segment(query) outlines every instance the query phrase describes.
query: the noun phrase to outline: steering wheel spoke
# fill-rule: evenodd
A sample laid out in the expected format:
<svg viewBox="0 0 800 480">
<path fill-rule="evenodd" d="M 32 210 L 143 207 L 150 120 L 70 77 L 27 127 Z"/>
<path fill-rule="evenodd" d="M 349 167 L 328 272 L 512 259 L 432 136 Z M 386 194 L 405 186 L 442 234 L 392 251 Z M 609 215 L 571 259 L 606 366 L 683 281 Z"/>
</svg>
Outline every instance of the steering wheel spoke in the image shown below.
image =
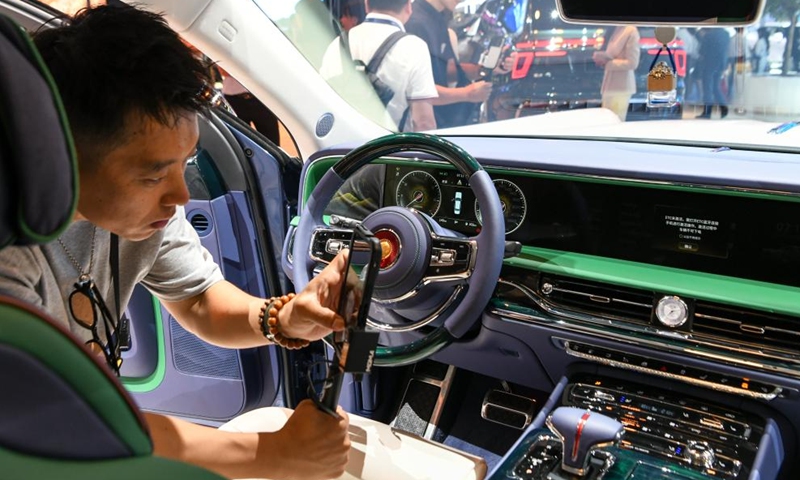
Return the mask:
<svg viewBox="0 0 800 480">
<path fill-rule="evenodd" d="M 352 237 L 352 230 L 320 226 L 314 229 L 311 235 L 311 239 L 309 255 L 315 261 L 328 265 L 342 249 L 346 249 L 350 247 L 350 240 Z"/>
<path fill-rule="evenodd" d="M 473 240 L 448 237 L 439 237 L 433 234 L 432 239 L 430 262 L 425 273 L 425 281 L 430 282 L 451 282 L 466 281 L 471 275 L 474 269 L 477 250 L 477 243 Z"/>
</svg>

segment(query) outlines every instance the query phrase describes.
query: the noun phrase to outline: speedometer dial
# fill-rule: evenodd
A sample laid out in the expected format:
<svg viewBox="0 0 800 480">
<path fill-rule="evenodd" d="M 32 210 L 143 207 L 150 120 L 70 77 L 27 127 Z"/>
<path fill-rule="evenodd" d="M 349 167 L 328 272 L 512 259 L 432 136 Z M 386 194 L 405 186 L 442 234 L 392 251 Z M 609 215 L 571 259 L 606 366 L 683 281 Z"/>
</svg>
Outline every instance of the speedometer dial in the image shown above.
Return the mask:
<svg viewBox="0 0 800 480">
<path fill-rule="evenodd" d="M 503 179 L 498 179 L 493 182 L 500 198 L 507 235 L 517 230 L 522 223 L 527 213 L 527 206 L 525 197 L 521 189 L 513 182 Z M 481 214 L 477 200 L 475 201 L 475 212 L 478 222 L 482 224 L 482 219 Z"/>
<path fill-rule="evenodd" d="M 416 170 L 408 173 L 402 177 L 397 186 L 396 191 L 396 204 L 401 207 L 412 208 L 424 212 L 432 217 L 436 215 L 441 205 L 441 191 L 438 181 L 430 174 L 424 171 Z"/>
</svg>

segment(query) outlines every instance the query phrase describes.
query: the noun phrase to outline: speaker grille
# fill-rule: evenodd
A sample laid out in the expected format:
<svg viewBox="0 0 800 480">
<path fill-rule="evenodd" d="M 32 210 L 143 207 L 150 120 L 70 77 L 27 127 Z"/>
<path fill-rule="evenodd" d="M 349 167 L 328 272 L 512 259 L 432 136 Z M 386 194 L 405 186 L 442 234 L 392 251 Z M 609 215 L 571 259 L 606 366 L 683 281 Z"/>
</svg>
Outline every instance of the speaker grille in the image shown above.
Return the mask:
<svg viewBox="0 0 800 480">
<path fill-rule="evenodd" d="M 193 375 L 237 380 L 241 379 L 241 374 L 238 351 L 234 349 L 227 349 L 214 346 L 203 341 L 193 334 L 185 330 L 174 318 L 170 316 L 170 328 L 174 363 L 177 370 L 188 375 Z"/>
<path fill-rule="evenodd" d="M 324 113 L 318 120 L 316 126 L 316 135 L 319 137 L 323 137 L 327 135 L 331 130 L 333 126 L 334 122 L 334 116 L 330 113 Z"/>
<path fill-rule="evenodd" d="M 201 213 L 196 213 L 191 216 L 190 221 L 191 224 L 198 234 L 202 236 L 207 233 L 210 229 L 210 220 L 205 214 Z"/>
</svg>

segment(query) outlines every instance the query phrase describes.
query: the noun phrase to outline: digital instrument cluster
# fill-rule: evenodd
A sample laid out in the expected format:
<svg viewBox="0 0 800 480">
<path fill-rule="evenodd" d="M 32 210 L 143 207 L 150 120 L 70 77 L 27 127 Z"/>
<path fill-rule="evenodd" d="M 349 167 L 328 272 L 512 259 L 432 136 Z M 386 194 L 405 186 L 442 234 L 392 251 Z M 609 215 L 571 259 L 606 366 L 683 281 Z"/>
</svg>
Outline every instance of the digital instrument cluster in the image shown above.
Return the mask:
<svg viewBox="0 0 800 480">
<path fill-rule="evenodd" d="M 416 209 L 434 218 L 441 226 L 470 235 L 480 232 L 482 221 L 480 208 L 466 176 L 456 170 L 443 168 L 435 169 L 390 165 L 386 173 L 386 185 L 384 191 L 384 205 L 394 205 Z M 512 179 L 494 178 L 494 184 L 500 199 L 505 223 L 506 235 L 517 231 L 525 220 L 527 212 L 527 201 L 521 188 Z"/>
</svg>

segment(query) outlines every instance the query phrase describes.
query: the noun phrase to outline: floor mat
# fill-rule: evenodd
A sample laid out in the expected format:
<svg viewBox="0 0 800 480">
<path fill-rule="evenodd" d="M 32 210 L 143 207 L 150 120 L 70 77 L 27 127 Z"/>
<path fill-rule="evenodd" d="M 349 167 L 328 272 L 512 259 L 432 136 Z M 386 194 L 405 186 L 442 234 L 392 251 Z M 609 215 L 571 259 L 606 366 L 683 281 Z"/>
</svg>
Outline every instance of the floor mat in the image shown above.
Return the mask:
<svg viewBox="0 0 800 480">
<path fill-rule="evenodd" d="M 524 431 L 482 419 L 480 413 L 483 399 L 486 392 L 492 389 L 502 389 L 501 384 L 498 380 L 481 375 L 465 372 L 460 373 L 465 373 L 460 380 L 459 384 L 453 388 L 446 410 L 450 410 L 447 424 L 442 423 L 446 436 L 441 442 L 445 444 L 471 454 L 485 458 L 490 472 Z M 522 395 L 534 397 L 541 395 L 530 392 L 521 391 L 519 387 L 513 387 L 514 392 Z M 546 393 L 540 394 L 546 399 Z"/>
</svg>

